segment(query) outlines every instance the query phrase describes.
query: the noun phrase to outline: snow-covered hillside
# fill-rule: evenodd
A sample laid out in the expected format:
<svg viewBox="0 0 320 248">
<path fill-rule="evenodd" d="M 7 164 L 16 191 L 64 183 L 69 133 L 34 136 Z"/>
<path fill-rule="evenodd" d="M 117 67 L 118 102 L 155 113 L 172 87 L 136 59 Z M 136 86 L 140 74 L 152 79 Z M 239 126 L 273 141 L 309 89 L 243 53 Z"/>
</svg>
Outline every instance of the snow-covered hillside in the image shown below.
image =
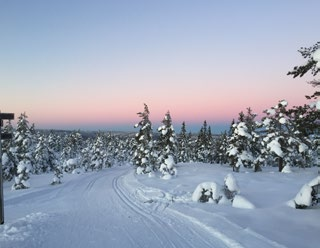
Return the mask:
<svg viewBox="0 0 320 248">
<path fill-rule="evenodd" d="M 226 177 L 232 170 L 229 166 L 195 163 L 177 165 L 179 174 L 170 180 L 162 180 L 159 173 L 150 178 L 146 175 L 136 175 L 132 166 L 112 167 L 101 171 L 76 174 L 65 174 L 62 185 L 49 185 L 53 174 L 32 175 L 30 180 L 31 188 L 23 190 L 11 190 L 12 183 L 4 182 L 5 224 L 0 226 L 0 248 L 19 247 L 53 247 L 174 247 L 260 247 L 286 247 L 290 248 L 311 247 L 319 247 L 320 213 L 318 206 L 309 209 L 299 210 L 288 206 L 288 202 L 295 197 L 303 185 L 318 176 L 318 168 L 299 169 L 295 168 L 292 173 L 279 173 L 276 168 L 268 167 L 259 173 L 254 173 L 250 170 L 241 169 L 241 173 L 232 173 L 237 183 L 239 193 L 232 203 L 228 200 L 219 201 L 219 203 L 203 203 L 192 201 L 192 195 L 198 185 L 204 182 L 213 182 L 219 187 L 223 185 Z"/>
</svg>

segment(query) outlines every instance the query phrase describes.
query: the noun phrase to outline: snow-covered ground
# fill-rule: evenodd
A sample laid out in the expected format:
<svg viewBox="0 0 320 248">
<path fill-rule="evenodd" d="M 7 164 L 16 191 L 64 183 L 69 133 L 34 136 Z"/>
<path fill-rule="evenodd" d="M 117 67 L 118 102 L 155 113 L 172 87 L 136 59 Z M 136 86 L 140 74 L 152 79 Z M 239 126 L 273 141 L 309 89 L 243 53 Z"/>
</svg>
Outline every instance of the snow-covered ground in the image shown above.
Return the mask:
<svg viewBox="0 0 320 248">
<path fill-rule="evenodd" d="M 153 177 L 134 174 L 134 169 L 129 166 L 114 167 L 97 172 L 64 175 L 62 184 L 53 186 L 49 185 L 54 175 L 48 174 L 31 176 L 31 189 L 11 191 L 11 182 L 4 183 L 5 224 L 0 226 L 0 248 L 19 247 L 43 247 L 47 248 L 66 247 L 176 247 L 231 247 L 235 248 L 248 247 L 286 247 L 290 248 L 319 247 L 320 241 L 320 207 L 298 210 L 289 206 L 288 202 L 295 197 L 303 185 L 318 176 L 318 168 L 294 169 L 292 173 L 279 173 L 276 168 L 268 167 L 257 173 L 241 168 L 241 172 L 233 174 L 240 192 L 233 202 L 226 200 L 215 203 L 202 203 L 193 201 L 192 196 L 198 185 L 205 182 L 212 182 L 219 186 L 224 184 L 224 179 L 233 170 L 228 166 L 195 163 L 191 164 L 177 164 L 178 175 L 169 180 L 164 180 L 157 174 Z"/>
</svg>

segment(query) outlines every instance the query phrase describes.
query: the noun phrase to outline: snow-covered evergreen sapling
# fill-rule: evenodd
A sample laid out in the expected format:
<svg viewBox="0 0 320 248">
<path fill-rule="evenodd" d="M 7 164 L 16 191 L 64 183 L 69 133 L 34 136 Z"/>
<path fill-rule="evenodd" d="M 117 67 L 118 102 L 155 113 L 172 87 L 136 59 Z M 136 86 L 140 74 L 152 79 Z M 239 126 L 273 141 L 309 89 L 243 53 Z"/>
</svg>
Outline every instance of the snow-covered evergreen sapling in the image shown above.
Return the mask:
<svg viewBox="0 0 320 248">
<path fill-rule="evenodd" d="M 206 163 L 212 162 L 212 153 L 213 141 L 212 137 L 211 128 L 207 126 L 207 122 L 205 120 L 200 130 L 197 138 L 195 142 L 195 161 Z"/>
<path fill-rule="evenodd" d="M 239 123 L 233 124 L 232 129 L 232 133 L 228 140 L 229 145 L 228 148 L 227 153 L 230 158 L 230 163 L 233 168 L 233 171 L 238 172 L 239 172 L 241 166 L 245 165 L 249 165 L 253 163 L 254 158 L 253 157 L 252 152 L 250 149 L 252 142 L 252 134 L 249 133 L 245 122 L 241 122 Z"/>
<path fill-rule="evenodd" d="M 163 176 L 161 177 L 164 179 L 168 179 L 172 176 L 177 174 L 177 171 L 175 167 L 176 162 L 176 158 L 177 144 L 175 132 L 172 123 L 172 121 L 169 110 L 165 116 L 162 122 L 163 125 L 158 128 L 158 131 L 160 135 L 158 142 L 159 155 L 158 156 L 158 162 L 160 166 L 159 169 Z"/>
<path fill-rule="evenodd" d="M 185 122 L 183 122 L 182 125 L 180 133 L 178 136 L 177 143 L 178 149 L 177 162 L 190 162 L 191 158 L 191 146 L 190 148 L 191 139 L 190 135 L 187 134 Z"/>
<path fill-rule="evenodd" d="M 225 177 L 224 182 L 224 189 L 223 187 L 224 194 L 228 200 L 233 200 L 236 194 L 240 193 L 240 190 L 237 182 L 234 176 L 230 173 Z"/>
<path fill-rule="evenodd" d="M 298 161 L 306 157 L 307 152 L 308 154 L 308 147 L 310 143 L 307 137 L 301 134 L 297 126 L 295 121 L 291 118 L 290 111 L 287 110 L 288 101 L 281 100 L 276 106 L 263 112 L 265 112 L 268 115 L 261 120 L 266 131 L 266 136 L 263 138 L 262 143 L 265 149 L 268 156 L 273 158 L 278 164 L 279 171 L 281 172 L 285 165 L 292 166 L 302 163 Z"/>
<path fill-rule="evenodd" d="M 25 189 L 30 187 L 29 179 L 29 175 L 31 168 L 32 170 L 31 162 L 27 160 L 23 160 L 19 162 L 17 169 L 17 175 L 15 178 L 15 182 L 12 187 L 13 190 Z"/>
<path fill-rule="evenodd" d="M 144 111 L 136 114 L 143 119 L 139 123 L 135 125 L 135 129 L 136 128 L 140 127 L 139 132 L 135 136 L 135 141 L 133 147 L 134 152 L 132 160 L 136 168 L 136 174 L 145 174 L 149 173 L 153 170 L 153 166 L 152 162 L 153 158 L 153 148 L 152 129 L 152 125 L 149 119 L 149 111 L 148 106 L 144 103 Z"/>
<path fill-rule="evenodd" d="M 28 178 L 29 180 L 29 175 L 32 171 L 32 156 L 31 152 L 32 148 L 32 135 L 28 123 L 27 116 L 25 113 L 20 115 L 18 119 L 16 131 L 14 132 L 14 136 L 12 146 L 13 146 L 12 151 L 15 158 L 14 160 L 17 161 L 16 176 L 14 185 L 11 187 L 14 189 L 23 189 L 29 187 Z"/>
<path fill-rule="evenodd" d="M 309 207 L 313 205 L 317 205 L 319 203 L 320 195 L 319 196 L 320 190 L 320 176 L 318 176 L 303 186 L 297 194 L 293 200 L 296 209 L 303 209 Z"/>
<path fill-rule="evenodd" d="M 53 185 L 58 184 L 62 183 L 61 182 L 61 180 L 63 176 L 63 169 L 61 165 L 60 165 L 56 162 L 54 166 L 53 165 L 54 177 L 51 184 Z"/>
<path fill-rule="evenodd" d="M 222 196 L 221 186 L 214 182 L 204 182 L 202 183 L 201 183 L 197 186 L 192 195 L 192 200 L 196 202 L 201 202 L 218 203 L 222 197 L 223 195 Z"/>
</svg>

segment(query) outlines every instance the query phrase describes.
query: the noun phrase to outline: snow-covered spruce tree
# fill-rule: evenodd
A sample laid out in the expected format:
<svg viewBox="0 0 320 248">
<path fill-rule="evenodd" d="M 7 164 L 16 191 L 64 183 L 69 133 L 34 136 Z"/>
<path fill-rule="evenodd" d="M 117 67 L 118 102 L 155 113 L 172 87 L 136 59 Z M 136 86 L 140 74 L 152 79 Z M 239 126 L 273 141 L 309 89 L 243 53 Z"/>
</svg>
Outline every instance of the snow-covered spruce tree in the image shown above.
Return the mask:
<svg viewBox="0 0 320 248">
<path fill-rule="evenodd" d="M 212 146 L 213 146 L 212 141 L 212 137 L 211 130 L 212 129 L 208 128 L 207 123 L 205 120 L 201 128 L 196 141 L 195 140 L 195 144 L 196 158 L 195 156 L 196 161 L 206 163 L 211 162 Z"/>
<path fill-rule="evenodd" d="M 320 71 L 320 42 L 317 42 L 317 43 L 310 47 L 301 47 L 298 51 L 304 59 L 307 59 L 307 63 L 301 66 L 295 66 L 292 71 L 288 71 L 287 75 L 293 75 L 293 78 L 299 77 L 303 77 L 307 72 L 311 72 L 312 76 L 316 76 Z M 309 83 L 314 86 L 320 86 L 320 81 L 319 79 L 315 79 L 309 82 Z M 320 92 L 316 91 L 314 95 L 315 96 L 320 96 Z"/>
<path fill-rule="evenodd" d="M 254 171 L 261 171 L 260 163 L 261 165 L 261 160 L 259 151 L 260 147 L 258 146 L 260 137 L 256 132 L 258 126 L 255 120 L 256 114 L 253 114 L 251 108 L 247 108 L 247 113 L 240 112 L 238 122 L 232 125 L 230 129 L 230 134 L 228 140 L 228 145 L 227 154 L 230 159 L 230 163 L 232 166 L 234 171 L 239 171 L 240 166 L 242 165 L 245 167 L 252 167 L 254 164 Z M 255 158 L 259 157 L 259 159 Z"/>
<path fill-rule="evenodd" d="M 223 132 L 216 138 L 213 147 L 213 161 L 216 163 L 222 164 L 226 164 L 228 161 L 227 151 L 228 149 L 228 137 L 226 132 Z"/>
<path fill-rule="evenodd" d="M 299 50 L 298 51 L 302 56 L 305 59 L 307 59 L 307 63 L 305 65 L 299 66 L 295 66 L 292 71 L 288 71 L 287 75 L 293 75 L 294 78 L 299 77 L 303 77 L 307 72 L 311 72 L 312 76 L 316 77 L 320 71 L 320 42 L 317 42 L 317 43 L 310 47 L 303 47 Z M 315 93 L 314 94 L 310 96 L 306 96 L 307 99 L 314 99 L 315 101 L 314 105 L 316 110 L 318 111 L 318 117 L 317 117 L 319 120 L 320 100 L 316 100 L 320 95 L 320 91 L 315 91 Z M 320 79 L 314 79 L 308 83 L 315 87 L 320 87 Z M 314 115 L 310 118 L 314 119 Z"/>
<path fill-rule="evenodd" d="M 82 148 L 83 142 L 83 138 L 80 132 L 78 131 L 73 131 L 73 132 L 69 134 L 64 137 L 63 146 L 61 154 L 61 161 L 64 165 L 64 170 L 67 172 L 72 172 L 75 168 L 81 164 L 82 163 L 73 163 L 71 164 L 67 161 L 71 159 L 75 161 L 74 162 L 79 160 L 80 162 L 80 156 Z"/>
<path fill-rule="evenodd" d="M 118 149 L 118 140 L 116 136 L 109 133 L 108 134 L 105 138 L 106 150 L 105 167 L 110 167 L 115 164 L 117 163 L 117 158 L 119 150 Z"/>
<path fill-rule="evenodd" d="M 319 144 L 319 136 L 320 108 L 320 101 L 318 98 L 320 95 L 320 91 L 316 91 L 313 95 L 305 97 L 314 102 L 308 107 L 311 107 L 311 112 L 306 105 L 295 110 L 299 112 L 303 112 L 302 116 L 304 116 L 297 122 L 301 122 L 298 128 L 298 130 L 306 135 L 313 135 L 313 144 Z M 295 66 L 292 71 L 288 71 L 287 75 L 293 75 L 293 78 L 299 77 L 303 77 L 309 71 L 313 77 L 316 77 L 320 71 L 320 42 L 316 42 L 313 46 L 309 47 L 301 47 L 298 51 L 304 59 L 308 60 L 304 65 L 300 66 Z M 320 87 L 320 79 L 314 79 L 308 83 L 315 87 Z M 318 145 L 313 146 L 313 152 L 320 150 Z M 305 126 L 307 128 L 302 128 Z M 300 117 L 299 115 L 296 116 Z"/>
<path fill-rule="evenodd" d="M 99 133 L 96 138 L 94 143 L 92 147 L 92 152 L 91 163 L 90 167 L 92 171 L 95 170 L 101 170 L 104 166 L 104 164 L 106 156 L 105 146 L 103 140 L 103 136 Z"/>
<path fill-rule="evenodd" d="M 177 140 L 178 150 L 177 161 L 180 162 L 190 162 L 191 160 L 191 146 L 190 148 L 191 139 L 190 135 L 187 134 L 185 122 L 183 122 L 181 128 L 181 130 L 178 136 Z"/>
<path fill-rule="evenodd" d="M 43 173 L 49 172 L 52 168 L 52 163 L 54 162 L 50 161 L 50 153 L 49 149 L 45 135 L 41 134 L 38 134 L 38 139 L 37 143 L 35 147 L 34 156 L 35 161 L 34 168 L 34 173 L 38 174 Z"/>
<path fill-rule="evenodd" d="M 305 104 L 302 106 L 295 106 L 291 109 L 289 109 L 287 114 L 290 119 L 292 123 L 294 123 L 301 136 L 302 136 L 306 137 L 311 135 L 320 134 L 320 110 L 315 107 L 317 106 L 313 103 L 309 104 Z"/>
<path fill-rule="evenodd" d="M 305 136 L 302 140 L 300 133 L 295 124 L 288 116 L 287 106 L 288 104 L 286 100 L 281 100 L 276 106 L 264 111 L 267 115 L 261 119 L 264 127 L 266 131 L 266 135 L 263 139 L 262 144 L 266 151 L 268 156 L 273 158 L 274 161 L 278 163 L 278 168 L 280 172 L 281 172 L 285 165 L 292 166 L 297 165 L 297 157 L 302 157 L 308 153 L 308 146 L 310 142 Z"/>
<path fill-rule="evenodd" d="M 233 171 L 239 172 L 241 165 L 242 167 L 245 163 L 246 164 L 248 165 L 252 163 L 254 159 L 251 152 L 249 148 L 252 140 L 252 135 L 248 133 L 248 129 L 245 123 L 246 122 L 238 122 L 240 123 L 233 124 L 233 130 L 231 135 L 228 140 L 228 144 L 227 155 L 228 155 L 230 159 L 230 163 L 233 168 Z"/>
<path fill-rule="evenodd" d="M 55 161 L 54 166 L 53 164 L 53 169 L 54 175 L 51 185 L 61 184 L 61 180 L 63 176 L 63 170 L 62 165 L 57 162 L 59 161 Z"/>
<path fill-rule="evenodd" d="M 61 152 L 62 148 L 62 140 L 61 136 L 57 134 L 52 131 L 51 130 L 48 136 L 48 145 L 51 151 L 55 153 L 55 158 Z"/>
<path fill-rule="evenodd" d="M 3 179 L 6 180 L 11 181 L 15 175 L 18 161 L 17 163 L 15 156 L 14 157 L 13 152 L 12 143 L 13 143 L 12 139 L 4 139 L 6 140 L 1 140 L 2 144 L 2 161 Z M 13 128 L 10 121 L 11 120 L 7 121 L 2 131 L 2 133 L 6 133 L 13 134 Z"/>
<path fill-rule="evenodd" d="M 244 116 L 244 121 L 248 130 L 248 132 L 252 137 L 251 141 L 249 145 L 249 149 L 254 159 L 253 163 L 251 164 L 250 162 L 249 166 L 253 165 L 254 169 L 254 172 L 258 172 L 262 170 L 261 165 L 263 165 L 264 161 L 263 151 L 263 147 L 261 145 L 261 137 L 259 134 L 259 130 L 262 126 L 261 123 L 257 122 L 255 119 L 257 115 L 257 114 L 253 113 L 251 108 L 250 107 L 246 109 L 248 110 Z"/>
<path fill-rule="evenodd" d="M 120 166 L 128 162 L 129 150 L 129 137 L 124 136 L 120 135 L 116 135 L 118 136 L 114 136 L 113 142 L 114 144 L 113 155 L 114 161 L 113 163 L 118 165 Z"/>
<path fill-rule="evenodd" d="M 133 147 L 133 151 L 134 151 L 132 160 L 134 165 L 136 166 L 136 170 L 137 174 L 143 174 L 150 173 L 154 169 L 154 165 L 152 163 L 153 157 L 153 147 L 152 128 L 152 124 L 148 117 L 150 113 L 147 105 L 144 103 L 144 111 L 136 114 L 141 118 L 142 118 L 140 122 L 135 125 L 135 129 L 136 128 L 140 127 L 139 132 L 135 136 L 135 141 Z"/>
<path fill-rule="evenodd" d="M 27 118 L 27 115 L 24 113 L 18 117 L 17 127 L 14 136 L 13 141 L 14 151 L 14 155 L 18 164 L 16 169 L 16 173 L 15 182 L 11 189 L 20 189 L 29 188 L 29 174 L 32 169 L 32 163 L 31 165 L 32 157 L 31 151 L 32 147 L 32 138 Z"/>
<path fill-rule="evenodd" d="M 176 175 L 177 171 L 175 167 L 176 162 L 177 144 L 176 136 L 175 131 L 172 124 L 172 121 L 169 110 L 165 115 L 164 120 L 163 118 L 162 123 L 163 125 L 158 128 L 159 135 L 158 146 L 159 151 L 158 158 L 159 170 L 162 174 L 164 179 L 168 179 L 172 176 Z"/>
<path fill-rule="evenodd" d="M 81 165 L 84 170 L 87 171 L 90 169 L 92 153 L 93 148 L 92 148 L 94 144 L 94 140 L 91 138 L 87 138 L 84 142 L 84 146 L 82 150 L 81 151 Z"/>
</svg>

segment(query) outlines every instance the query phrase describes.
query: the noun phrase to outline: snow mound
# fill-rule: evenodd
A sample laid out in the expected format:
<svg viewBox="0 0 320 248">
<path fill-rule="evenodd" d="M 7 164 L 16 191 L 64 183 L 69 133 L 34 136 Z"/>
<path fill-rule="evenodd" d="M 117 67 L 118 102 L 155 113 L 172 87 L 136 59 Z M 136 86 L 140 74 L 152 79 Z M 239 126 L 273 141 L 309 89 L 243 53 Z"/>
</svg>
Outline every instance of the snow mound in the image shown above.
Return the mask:
<svg viewBox="0 0 320 248">
<path fill-rule="evenodd" d="M 318 176 L 312 180 L 307 184 L 312 187 L 313 186 L 320 184 L 320 176 Z"/>
<path fill-rule="evenodd" d="M 255 209 L 255 206 L 249 201 L 244 197 L 239 195 L 235 195 L 234 200 L 233 198 L 232 206 L 236 208 L 249 209 Z"/>
<path fill-rule="evenodd" d="M 0 241 L 5 241 L 9 242 L 16 241 L 22 241 L 31 236 L 36 235 L 35 230 L 36 229 L 32 226 L 35 224 L 39 224 L 40 221 L 45 222 L 48 216 L 48 215 L 40 212 L 38 213 L 32 213 L 28 215 L 25 217 L 18 219 L 14 222 L 6 224 L 2 226 L 0 226 Z"/>
<path fill-rule="evenodd" d="M 141 167 L 137 167 L 136 170 L 136 174 L 139 175 L 143 174 L 144 169 Z"/>
<path fill-rule="evenodd" d="M 313 187 L 320 184 L 320 176 L 318 176 L 312 180 L 308 183 L 304 185 L 303 186 L 295 197 L 291 202 L 291 204 L 289 201 L 288 205 L 297 208 L 304 208 L 312 206 L 317 204 L 317 197 L 316 192 L 313 192 Z M 294 202 L 294 206 L 293 206 L 292 202 Z"/>
<path fill-rule="evenodd" d="M 172 177 L 172 175 L 167 173 L 163 175 L 162 174 L 161 179 L 167 180 L 170 180 Z"/>
<path fill-rule="evenodd" d="M 284 173 L 292 173 L 292 170 L 290 166 L 288 165 L 286 165 L 282 170 L 281 172 Z"/>
<path fill-rule="evenodd" d="M 225 185 L 231 192 L 235 192 L 240 193 L 240 189 L 236 180 L 234 176 L 232 176 L 234 175 L 230 173 L 225 177 L 224 181 Z"/>
<path fill-rule="evenodd" d="M 300 190 L 294 199 L 294 201 L 297 205 L 305 207 L 307 207 L 311 206 L 312 200 L 311 191 L 312 193 L 312 187 L 307 184 L 305 184 Z"/>
<path fill-rule="evenodd" d="M 73 170 L 72 173 L 73 174 L 81 174 L 85 173 L 83 169 L 77 168 Z"/>
</svg>

